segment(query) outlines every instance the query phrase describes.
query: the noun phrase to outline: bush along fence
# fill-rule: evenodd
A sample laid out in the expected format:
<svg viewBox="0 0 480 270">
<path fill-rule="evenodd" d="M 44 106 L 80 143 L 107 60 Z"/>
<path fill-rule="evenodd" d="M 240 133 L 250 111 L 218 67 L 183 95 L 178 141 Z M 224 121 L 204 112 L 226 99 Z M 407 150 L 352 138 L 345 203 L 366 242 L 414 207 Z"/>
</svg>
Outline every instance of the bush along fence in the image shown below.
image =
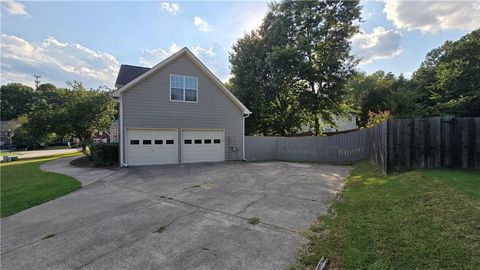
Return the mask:
<svg viewBox="0 0 480 270">
<path fill-rule="evenodd" d="M 468 168 L 480 168 L 480 117 L 472 118 L 441 118 L 400 119 L 391 119 L 372 128 L 326 137 L 285 137 L 245 136 L 245 151 L 246 159 L 250 161 L 263 160 L 304 161 L 340 163 L 350 163 L 364 159 L 369 159 L 374 163 L 385 173 L 418 168 L 436 168 L 445 167 Z"/>
<path fill-rule="evenodd" d="M 369 142 L 370 154 L 370 159 L 386 173 L 418 168 L 438 168 L 442 167 L 465 168 L 480 168 L 480 117 L 458 118 L 438 118 L 398 119 L 393 119 L 376 126 L 370 130 L 370 138 Z"/>
</svg>

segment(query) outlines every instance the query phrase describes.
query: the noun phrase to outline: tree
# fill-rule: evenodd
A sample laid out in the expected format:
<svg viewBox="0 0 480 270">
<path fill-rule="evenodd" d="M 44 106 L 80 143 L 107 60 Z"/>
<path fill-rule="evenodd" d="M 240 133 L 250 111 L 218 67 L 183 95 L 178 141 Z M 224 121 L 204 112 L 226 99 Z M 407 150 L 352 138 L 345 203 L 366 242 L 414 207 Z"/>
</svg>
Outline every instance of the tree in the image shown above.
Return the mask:
<svg viewBox="0 0 480 270">
<path fill-rule="evenodd" d="M 16 118 L 31 111 L 36 101 L 36 96 L 34 91 L 31 87 L 18 83 L 10 83 L 6 85 L 2 85 L 0 89 L 1 95 L 0 103 L 1 117 L 1 121 L 7 120 L 11 120 Z"/>
<path fill-rule="evenodd" d="M 65 89 L 65 102 L 58 107 L 54 117 L 56 133 L 62 135 L 73 135 L 79 139 L 84 152 L 88 146 L 92 144 L 95 132 L 107 130 L 109 127 L 116 113 L 116 103 L 108 93 L 100 90 L 86 90 L 80 82 L 70 83 L 71 89 Z"/>
<path fill-rule="evenodd" d="M 421 108 L 417 102 L 417 95 L 410 83 L 403 75 L 397 77 L 392 73 L 388 73 L 381 70 L 369 75 L 360 72 L 351 77 L 345 87 L 348 94 L 346 102 L 358 116 L 358 122 L 360 126 L 366 126 L 369 118 L 369 112 L 382 112 L 388 110 L 395 117 L 410 117 L 421 116 L 422 112 Z"/>
<path fill-rule="evenodd" d="M 45 104 L 49 104 L 53 106 L 59 106 L 63 104 L 65 102 L 66 98 L 66 94 L 65 92 L 66 90 L 62 88 L 57 88 L 55 85 L 48 83 L 44 84 L 41 84 L 36 90 L 38 102 L 44 103 Z"/>
<path fill-rule="evenodd" d="M 233 53 L 230 58 L 232 66 L 232 83 L 236 93 L 244 103 L 249 103 L 253 113 L 248 130 L 264 134 L 295 134 L 303 123 L 312 121 L 316 134 L 320 134 L 320 119 L 332 122 L 332 114 L 341 114 L 342 110 L 342 100 L 344 96 L 343 85 L 356 63 L 350 53 L 350 38 L 358 31 L 358 27 L 352 23 L 361 17 L 358 1 L 284 1 L 272 4 L 259 30 L 246 35 L 235 44 Z"/>
<path fill-rule="evenodd" d="M 359 30 L 352 22 L 360 17 L 359 1 L 314 1 L 306 2 L 284 1 L 272 4 L 259 30 L 247 34 L 234 45 L 230 60 L 232 67 L 232 83 L 234 92 L 239 98 L 253 113 L 247 120 L 246 129 L 249 134 L 260 133 L 266 135 L 288 135 L 297 133 L 300 126 L 309 120 L 314 118 L 316 133 L 320 132 L 320 118 L 332 121 L 332 114 L 342 113 L 343 84 L 355 62 L 349 54 L 350 48 L 349 38 Z"/>
<path fill-rule="evenodd" d="M 296 133 L 301 124 L 301 110 L 298 110 L 298 104 L 297 89 L 291 75 L 286 72 L 285 64 L 281 62 L 292 58 L 286 57 L 282 53 L 268 37 L 265 30 L 269 28 L 270 23 L 268 15 L 260 31 L 248 33 L 242 38 L 237 41 L 233 48 L 234 53 L 230 55 L 230 61 L 232 65 L 232 72 L 233 76 L 230 81 L 232 90 L 236 95 L 253 113 L 250 117 L 246 119 L 245 134 L 282 135 L 291 135 Z"/>
<path fill-rule="evenodd" d="M 321 120 L 333 124 L 333 115 L 342 113 L 342 102 L 345 96 L 344 85 L 349 77 L 353 74 L 354 68 L 357 62 L 350 53 L 350 38 L 359 31 L 359 27 L 354 22 L 360 20 L 361 8 L 358 1 L 284 1 L 274 10 L 274 14 L 288 25 L 288 47 L 293 47 L 299 62 L 294 66 L 293 71 L 300 82 L 304 82 L 305 86 L 300 97 L 300 103 L 308 113 L 310 121 L 313 125 L 316 136 L 321 133 Z"/>
<path fill-rule="evenodd" d="M 15 144 L 25 145 L 29 148 L 37 149 L 39 147 L 43 145 L 47 145 L 55 140 L 56 135 L 53 131 L 54 115 L 54 111 L 50 105 L 44 104 L 37 106 L 29 114 L 19 117 L 19 119 L 24 119 L 22 126 L 16 129 L 14 133 L 13 140 Z"/>
<path fill-rule="evenodd" d="M 232 68 L 232 77 L 230 80 L 232 87 L 232 92 L 241 100 L 243 104 L 253 112 L 246 120 L 245 125 L 245 133 L 251 135 L 260 133 L 266 135 L 266 131 L 262 126 L 265 108 L 264 104 L 265 96 L 265 90 L 263 81 L 265 50 L 261 37 L 255 32 L 251 32 L 250 34 L 246 34 L 243 38 L 239 39 L 233 47 L 233 52 L 229 57 Z"/>
<path fill-rule="evenodd" d="M 426 114 L 430 116 L 455 115 L 458 116 L 480 116 L 480 37 L 480 29 L 478 29 L 466 35 L 456 42 L 448 41 L 441 46 L 429 52 L 419 68 L 413 75 L 412 79 L 420 98 L 420 103 L 426 110 Z"/>
</svg>

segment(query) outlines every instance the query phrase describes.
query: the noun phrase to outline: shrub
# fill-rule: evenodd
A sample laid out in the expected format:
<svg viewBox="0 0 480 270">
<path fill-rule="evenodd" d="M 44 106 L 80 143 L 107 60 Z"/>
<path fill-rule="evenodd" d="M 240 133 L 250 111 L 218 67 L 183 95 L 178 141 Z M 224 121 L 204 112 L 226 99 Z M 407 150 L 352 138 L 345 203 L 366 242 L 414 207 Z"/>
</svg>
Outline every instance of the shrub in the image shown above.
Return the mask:
<svg viewBox="0 0 480 270">
<path fill-rule="evenodd" d="M 91 146 L 90 147 L 90 156 L 93 160 L 95 166 L 109 166 L 113 165 L 118 164 L 119 158 L 118 159 L 119 151 L 119 144 L 117 143 L 103 143 L 101 144 L 95 144 Z"/>
</svg>

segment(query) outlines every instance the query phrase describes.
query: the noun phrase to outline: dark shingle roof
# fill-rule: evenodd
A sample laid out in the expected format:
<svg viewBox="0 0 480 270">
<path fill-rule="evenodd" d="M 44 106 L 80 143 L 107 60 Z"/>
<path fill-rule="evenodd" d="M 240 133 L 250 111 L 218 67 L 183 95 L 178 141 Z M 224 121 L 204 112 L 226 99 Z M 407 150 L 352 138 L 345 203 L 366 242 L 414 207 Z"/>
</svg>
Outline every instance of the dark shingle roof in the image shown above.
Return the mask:
<svg viewBox="0 0 480 270">
<path fill-rule="evenodd" d="M 116 87 L 120 87 L 127 84 L 128 83 L 141 75 L 147 71 L 151 69 L 150 68 L 128 65 L 121 65 L 115 84 Z"/>
</svg>

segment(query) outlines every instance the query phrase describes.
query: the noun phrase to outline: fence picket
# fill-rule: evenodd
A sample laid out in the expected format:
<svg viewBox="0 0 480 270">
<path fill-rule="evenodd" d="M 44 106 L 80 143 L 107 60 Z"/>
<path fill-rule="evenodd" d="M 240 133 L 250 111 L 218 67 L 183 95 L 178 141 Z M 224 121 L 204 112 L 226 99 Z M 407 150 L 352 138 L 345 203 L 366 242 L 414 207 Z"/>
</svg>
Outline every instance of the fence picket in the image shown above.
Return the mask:
<svg viewBox="0 0 480 270">
<path fill-rule="evenodd" d="M 397 171 L 414 168 L 432 168 L 447 167 L 480 168 L 480 117 L 470 118 L 437 118 L 409 119 L 391 119 L 373 127 L 327 137 L 285 137 L 245 136 L 245 151 L 247 160 L 315 161 L 339 163 L 352 162 L 368 158 L 385 172 Z"/>
</svg>

